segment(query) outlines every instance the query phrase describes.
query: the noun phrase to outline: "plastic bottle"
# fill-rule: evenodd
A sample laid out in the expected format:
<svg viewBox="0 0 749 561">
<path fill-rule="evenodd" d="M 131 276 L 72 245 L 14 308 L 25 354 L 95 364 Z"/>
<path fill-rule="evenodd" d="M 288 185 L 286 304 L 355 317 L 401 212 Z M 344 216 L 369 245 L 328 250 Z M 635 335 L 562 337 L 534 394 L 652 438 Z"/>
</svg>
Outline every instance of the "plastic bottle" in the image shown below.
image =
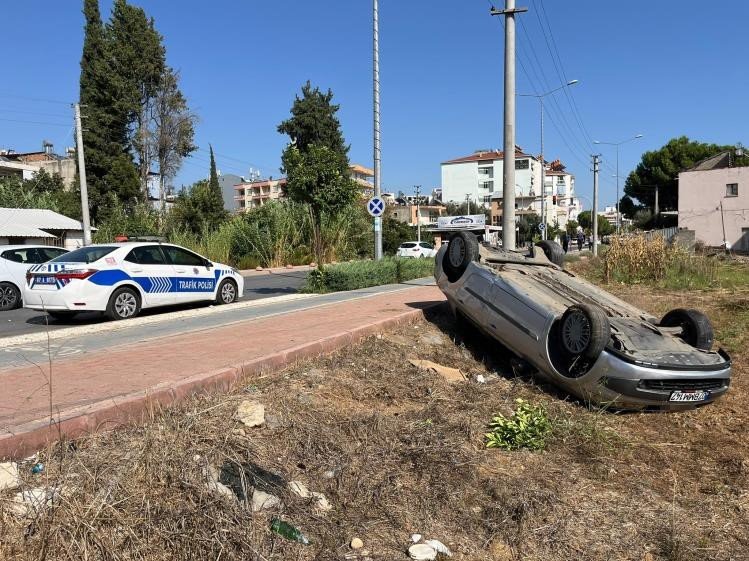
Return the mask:
<svg viewBox="0 0 749 561">
<path fill-rule="evenodd" d="M 310 543 L 308 538 L 298 529 L 284 521 L 277 518 L 274 518 L 271 523 L 271 530 L 289 540 L 298 542 L 307 545 Z"/>
</svg>

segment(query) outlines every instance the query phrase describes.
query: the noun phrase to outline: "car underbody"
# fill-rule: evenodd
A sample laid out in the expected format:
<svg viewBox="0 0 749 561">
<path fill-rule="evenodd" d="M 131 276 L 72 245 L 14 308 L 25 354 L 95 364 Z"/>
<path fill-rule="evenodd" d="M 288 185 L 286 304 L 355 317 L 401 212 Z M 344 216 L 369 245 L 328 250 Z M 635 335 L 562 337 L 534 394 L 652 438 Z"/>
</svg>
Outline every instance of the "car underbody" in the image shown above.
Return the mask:
<svg viewBox="0 0 749 561">
<path fill-rule="evenodd" d="M 675 310 L 660 320 L 552 263 L 545 250 L 555 248 L 549 244 L 543 249 L 536 246 L 530 255 L 477 245 L 462 252 L 452 242 L 454 256 L 443 248 L 437 255 L 435 277 L 455 314 L 465 319 L 531 365 L 552 382 L 590 403 L 618 409 L 684 409 L 709 403 L 727 391 L 730 383 L 730 359 L 723 350 L 712 351 L 712 330 L 707 319 L 695 310 Z M 701 339 L 692 341 L 697 334 Z"/>
</svg>

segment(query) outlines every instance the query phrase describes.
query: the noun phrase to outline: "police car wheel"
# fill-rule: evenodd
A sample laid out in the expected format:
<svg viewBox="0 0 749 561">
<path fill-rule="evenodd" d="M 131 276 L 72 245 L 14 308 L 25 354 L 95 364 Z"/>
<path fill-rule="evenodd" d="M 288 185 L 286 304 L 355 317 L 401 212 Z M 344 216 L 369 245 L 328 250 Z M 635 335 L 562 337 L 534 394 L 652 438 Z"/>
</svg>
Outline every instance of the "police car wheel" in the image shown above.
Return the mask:
<svg viewBox="0 0 749 561">
<path fill-rule="evenodd" d="M 216 302 L 218 304 L 229 304 L 235 302 L 237 299 L 237 286 L 233 281 L 229 280 L 224 280 L 220 285 L 217 293 Z"/>
<path fill-rule="evenodd" d="M 113 320 L 121 320 L 135 317 L 140 311 L 141 304 L 139 296 L 132 288 L 124 287 L 116 290 L 110 298 L 106 312 L 107 317 Z"/>
</svg>

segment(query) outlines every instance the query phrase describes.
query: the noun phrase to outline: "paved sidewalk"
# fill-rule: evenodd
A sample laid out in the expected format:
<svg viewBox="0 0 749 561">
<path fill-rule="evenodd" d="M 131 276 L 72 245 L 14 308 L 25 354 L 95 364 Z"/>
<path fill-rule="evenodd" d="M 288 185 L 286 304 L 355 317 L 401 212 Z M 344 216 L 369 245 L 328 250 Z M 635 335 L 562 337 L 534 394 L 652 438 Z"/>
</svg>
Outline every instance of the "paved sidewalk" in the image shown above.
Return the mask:
<svg viewBox="0 0 749 561">
<path fill-rule="evenodd" d="M 73 438 L 87 432 L 126 422 L 137 422 L 153 405 L 169 405 L 197 392 L 229 389 L 240 377 L 283 366 L 289 362 L 333 351 L 378 331 L 421 317 L 424 309 L 443 302 L 444 298 L 436 286 L 419 286 L 397 291 L 310 308 L 264 318 L 100 349 L 66 358 L 57 358 L 52 365 L 51 397 L 54 413 L 54 427 L 49 422 L 50 397 L 49 364 L 43 363 L 19 367 L 0 369 L 3 391 L 0 395 L 0 457 L 19 457 L 41 447 L 61 433 Z"/>
</svg>

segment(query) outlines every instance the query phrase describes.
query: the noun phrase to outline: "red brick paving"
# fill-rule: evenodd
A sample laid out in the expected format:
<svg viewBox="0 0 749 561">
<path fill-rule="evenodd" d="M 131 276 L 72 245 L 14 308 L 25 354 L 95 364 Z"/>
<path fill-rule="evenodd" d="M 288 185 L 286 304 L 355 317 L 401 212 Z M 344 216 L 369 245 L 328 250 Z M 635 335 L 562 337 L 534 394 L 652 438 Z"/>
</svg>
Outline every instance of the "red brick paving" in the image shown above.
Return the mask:
<svg viewBox="0 0 749 561">
<path fill-rule="evenodd" d="M 55 424 L 50 428 L 49 407 L 48 364 L 0 370 L 3 391 L 0 395 L 0 457 L 19 457 L 42 447 L 61 433 L 70 437 L 120 423 L 137 421 L 154 405 L 168 405 L 200 391 L 226 391 L 241 377 L 335 350 L 378 331 L 421 317 L 423 309 L 445 299 L 435 286 L 421 287 L 289 313 L 264 319 L 250 320 L 225 327 L 150 340 L 54 361 L 52 392 Z"/>
</svg>

